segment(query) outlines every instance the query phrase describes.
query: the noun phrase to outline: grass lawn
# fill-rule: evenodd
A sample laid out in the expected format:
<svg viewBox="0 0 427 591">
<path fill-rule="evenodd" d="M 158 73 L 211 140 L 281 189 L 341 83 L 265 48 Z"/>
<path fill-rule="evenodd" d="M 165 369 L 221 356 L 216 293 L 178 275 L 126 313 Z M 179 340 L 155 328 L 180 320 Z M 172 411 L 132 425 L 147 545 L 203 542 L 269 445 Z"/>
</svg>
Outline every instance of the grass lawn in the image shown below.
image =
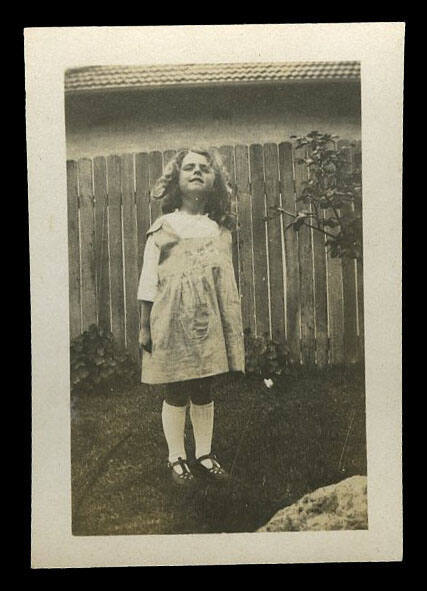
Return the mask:
<svg viewBox="0 0 427 591">
<path fill-rule="evenodd" d="M 146 385 L 138 385 L 125 391 L 114 390 L 101 394 L 80 394 L 72 398 L 72 469 L 73 535 L 213 533 L 255 531 L 279 509 L 293 503 L 306 493 L 356 474 L 366 474 L 365 406 L 363 369 L 354 368 L 350 370 L 330 369 L 297 377 L 285 376 L 275 379 L 272 389 L 265 388 L 262 380 L 235 376 L 221 381 L 215 399 L 215 423 L 213 448 L 226 468 L 232 471 L 233 478 L 226 487 L 201 485 L 192 491 L 182 491 L 173 486 L 166 468 L 167 449 L 161 426 L 161 396 Z M 186 439 L 189 452 L 194 453 L 191 425 L 187 418 Z"/>
</svg>

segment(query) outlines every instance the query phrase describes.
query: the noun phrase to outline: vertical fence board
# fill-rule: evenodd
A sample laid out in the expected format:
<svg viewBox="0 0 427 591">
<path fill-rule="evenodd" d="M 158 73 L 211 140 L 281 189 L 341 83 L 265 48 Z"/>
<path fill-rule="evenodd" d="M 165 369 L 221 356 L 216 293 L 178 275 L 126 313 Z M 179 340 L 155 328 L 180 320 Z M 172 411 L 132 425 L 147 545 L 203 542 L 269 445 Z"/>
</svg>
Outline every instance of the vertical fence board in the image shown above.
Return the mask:
<svg viewBox="0 0 427 591">
<path fill-rule="evenodd" d="M 77 172 L 77 163 L 74 161 L 67 161 L 67 193 L 68 215 L 68 244 L 69 274 L 69 306 L 70 338 L 73 339 L 81 333 L 81 311 L 80 288 L 80 258 L 79 235 L 78 191 Z"/>
<path fill-rule="evenodd" d="M 235 168 L 234 155 L 234 151 L 232 146 L 221 146 L 218 150 L 223 164 L 225 168 L 229 175 L 230 182 L 233 188 L 235 187 Z"/>
<path fill-rule="evenodd" d="M 340 258 L 332 258 L 328 247 L 327 252 L 327 290 L 328 318 L 329 354 L 329 361 L 331 365 L 342 365 L 344 362 L 344 324 L 343 291 L 342 266 Z M 328 208 L 325 212 L 325 217 L 329 217 L 334 216 L 334 211 Z M 336 149 L 336 143 L 331 140 L 330 145 L 330 149 Z M 327 230 L 333 234 L 338 233 L 339 228 Z"/>
<path fill-rule="evenodd" d="M 353 142 L 352 159 L 352 164 L 353 170 L 359 169 L 357 170 L 361 171 L 361 166 L 362 168 L 361 161 L 361 142 L 360 140 Z"/>
<path fill-rule="evenodd" d="M 176 155 L 176 150 L 167 150 L 163 152 L 163 171 L 172 158 Z"/>
<path fill-rule="evenodd" d="M 135 360 L 139 360 L 139 348 L 138 344 L 139 324 L 139 314 L 137 298 L 138 277 L 137 256 L 138 253 L 136 209 L 134 183 L 134 162 L 132 154 L 126 154 L 121 157 L 122 173 L 123 226 L 124 256 L 125 292 L 126 326 L 126 341 L 128 349 Z"/>
<path fill-rule="evenodd" d="M 151 191 L 156 182 L 162 174 L 163 168 L 163 164 L 162 153 L 158 151 L 153 151 L 149 153 L 149 186 Z M 152 224 L 155 220 L 155 219 L 161 215 L 161 207 L 160 200 L 150 198 L 151 222 Z"/>
<path fill-rule="evenodd" d="M 343 282 L 344 325 L 344 346 L 345 360 L 348 365 L 357 362 L 358 358 L 357 325 L 356 306 L 357 308 L 356 291 L 356 280 L 354 260 L 343 258 L 342 262 Z"/>
<path fill-rule="evenodd" d="M 252 201 L 252 214 L 254 254 L 255 294 L 256 324 L 256 331 L 259 336 L 269 332 L 269 319 L 267 253 L 266 250 L 266 236 L 265 232 L 266 222 L 264 221 L 265 213 L 264 179 L 263 162 L 263 149 L 261 145 L 250 145 L 250 166 Z"/>
<path fill-rule="evenodd" d="M 328 329 L 327 306 L 326 264 L 325 235 L 313 229 L 313 235 L 314 276 L 315 302 L 315 319 L 316 341 L 316 361 L 319 368 L 325 367 L 328 363 L 329 352 L 328 349 Z"/>
<path fill-rule="evenodd" d="M 344 323 L 344 351 L 346 364 L 352 364 L 357 362 L 358 356 L 357 321 L 357 307 L 356 284 L 356 270 L 354 260 L 343 256 L 342 261 L 343 287 Z M 352 164 L 352 152 L 348 142 L 340 141 L 337 146 L 345 152 L 349 164 L 345 168 L 346 173 L 351 172 Z M 344 204 L 340 212 L 344 216 L 352 211 L 352 204 Z"/>
<path fill-rule="evenodd" d="M 358 339 L 358 355 L 359 361 L 364 362 L 364 299 L 363 276 L 363 265 L 361 261 L 357 261 L 356 266 L 357 288 L 358 319 L 358 326 L 359 330 Z"/>
<path fill-rule="evenodd" d="M 359 360 L 363 362 L 364 358 L 364 305 L 363 272 L 363 263 L 360 259 L 356 264 L 357 292 L 358 320 L 358 324 Z M 361 171 L 362 169 L 361 141 L 357 141 L 353 153 L 353 168 Z M 359 201 L 355 209 L 356 213 L 362 217 L 363 213 L 363 205 Z"/>
<path fill-rule="evenodd" d="M 231 213 L 235 215 L 236 227 L 232 234 L 232 251 L 233 265 L 235 273 L 235 277 L 237 285 L 240 290 L 239 265 L 239 261 L 238 244 L 239 240 L 238 233 L 239 235 L 238 222 L 238 209 L 237 192 L 235 176 L 235 170 L 234 151 L 232 146 L 221 146 L 218 150 L 223 164 L 229 176 L 232 192 L 230 200 L 231 202 Z"/>
<path fill-rule="evenodd" d="M 111 294 L 112 331 L 120 346 L 125 346 L 125 322 L 124 299 L 123 272 L 122 241 L 121 193 L 121 171 L 120 158 L 115 155 L 108 157 L 107 162 L 108 185 L 109 199 L 109 229 L 111 272 L 110 271 Z"/>
<path fill-rule="evenodd" d="M 248 150 L 247 146 L 237 145 L 235 148 L 236 183 L 238 190 L 239 223 L 240 227 L 239 234 L 240 294 L 242 305 L 242 317 L 244 329 L 250 329 L 252 335 L 255 331 L 254 288 L 253 279 L 253 251 L 252 230 L 251 209 L 252 205 L 249 184 L 249 169 Z"/>
<path fill-rule="evenodd" d="M 80 210 L 80 229 L 81 251 L 81 278 L 82 286 L 81 290 L 82 312 L 82 327 L 83 331 L 87 330 L 92 324 L 97 324 L 96 292 L 95 267 L 94 223 L 93 193 L 92 178 L 92 160 L 84 158 L 78 161 L 79 194 Z"/>
<path fill-rule="evenodd" d="M 313 260 L 314 270 L 314 287 L 315 331 L 316 363 L 318 368 L 322 369 L 328 365 L 329 358 L 328 335 L 327 297 L 326 260 L 326 238 L 323 233 L 313 228 L 312 233 Z M 311 223 L 316 228 L 316 222 L 314 219 Z M 308 167 L 308 178 L 310 178 L 310 170 Z M 319 211 L 324 218 L 323 210 Z M 308 152 L 311 153 L 311 148 Z"/>
<path fill-rule="evenodd" d="M 277 144 L 269 143 L 264 145 L 265 190 L 266 194 L 267 213 L 272 216 L 267 222 L 268 240 L 268 251 L 270 286 L 271 316 L 272 334 L 273 339 L 283 344 L 285 340 L 284 295 L 283 268 L 281 224 L 281 216 L 275 208 L 280 208 L 279 175 L 279 168 Z"/>
<path fill-rule="evenodd" d="M 301 342 L 302 360 L 305 365 L 313 366 L 315 362 L 315 343 L 313 273 L 312 230 L 303 224 L 298 233 L 298 246 L 299 258 L 300 280 L 301 289 L 300 293 L 301 315 Z M 295 184 L 297 200 L 301 195 L 304 186 L 304 182 L 308 178 L 306 165 L 297 163 L 297 158 L 303 158 L 306 154 L 305 148 L 296 150 L 295 157 Z M 301 201 L 297 201 L 296 207 L 297 212 L 307 209 L 308 206 Z"/>
<path fill-rule="evenodd" d="M 104 157 L 98 157 L 93 160 L 94 174 L 95 218 L 95 253 L 98 321 L 99 328 L 108 332 L 111 330 L 110 314 L 110 283 L 109 264 L 108 241 L 108 211 L 106 167 L 106 162 Z"/>
<path fill-rule="evenodd" d="M 146 233 L 150 225 L 149 181 L 148 153 L 139 153 L 135 155 L 135 166 L 136 198 L 137 220 L 138 248 L 138 271 L 141 272 L 143 259 L 144 250 L 146 242 Z"/>
<path fill-rule="evenodd" d="M 283 220 L 286 273 L 286 340 L 290 358 L 289 360 L 290 364 L 299 364 L 300 360 L 300 294 L 298 248 L 297 235 L 293 228 L 285 229 L 293 219 L 291 215 L 284 214 Z M 283 142 L 279 146 L 279 165 L 281 182 L 282 200 L 282 205 L 283 209 L 291 214 L 296 214 L 296 208 L 294 188 L 293 165 L 293 157 L 292 144 Z"/>
<path fill-rule="evenodd" d="M 344 363 L 344 320 L 343 297 L 342 266 L 340 258 L 332 258 L 328 251 L 327 262 L 328 296 L 328 309 L 330 361 L 331 365 L 340 365 Z"/>
</svg>

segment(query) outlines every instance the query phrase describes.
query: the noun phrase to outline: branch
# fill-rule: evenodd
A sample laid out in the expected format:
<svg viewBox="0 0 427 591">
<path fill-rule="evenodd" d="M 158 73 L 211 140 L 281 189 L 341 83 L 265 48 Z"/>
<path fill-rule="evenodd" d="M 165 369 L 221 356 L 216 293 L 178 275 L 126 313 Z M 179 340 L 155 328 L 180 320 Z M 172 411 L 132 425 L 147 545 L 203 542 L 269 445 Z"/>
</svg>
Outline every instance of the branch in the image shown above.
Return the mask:
<svg viewBox="0 0 427 591">
<path fill-rule="evenodd" d="M 332 238 L 336 239 L 335 235 L 330 233 L 325 230 L 312 225 L 304 221 L 304 224 L 308 227 L 312 228 Z M 294 219 L 298 217 L 297 214 L 292 213 L 287 211 L 282 208 L 276 208 L 277 212 L 279 213 L 283 213 L 294 218 Z M 290 227 L 292 226 L 292 223 L 287 226 L 286 225 L 285 231 Z"/>
</svg>

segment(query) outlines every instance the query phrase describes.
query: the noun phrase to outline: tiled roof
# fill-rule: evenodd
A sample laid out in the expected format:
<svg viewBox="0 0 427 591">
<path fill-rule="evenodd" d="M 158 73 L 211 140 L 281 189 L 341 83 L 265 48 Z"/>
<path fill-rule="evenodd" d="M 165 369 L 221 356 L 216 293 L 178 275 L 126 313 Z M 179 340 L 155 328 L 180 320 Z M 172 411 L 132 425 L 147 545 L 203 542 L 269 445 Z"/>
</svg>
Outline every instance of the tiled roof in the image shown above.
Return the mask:
<svg viewBox="0 0 427 591">
<path fill-rule="evenodd" d="M 65 88 L 66 92 L 104 89 L 113 89 L 135 87 L 146 87 L 188 85 L 210 85 L 214 84 L 263 82 L 319 79 L 317 80 L 360 79 L 360 62 L 340 61 L 342 62 L 299 62 L 277 63 L 238 63 L 171 65 L 139 66 L 94 66 L 67 70 L 65 77 Z"/>
</svg>

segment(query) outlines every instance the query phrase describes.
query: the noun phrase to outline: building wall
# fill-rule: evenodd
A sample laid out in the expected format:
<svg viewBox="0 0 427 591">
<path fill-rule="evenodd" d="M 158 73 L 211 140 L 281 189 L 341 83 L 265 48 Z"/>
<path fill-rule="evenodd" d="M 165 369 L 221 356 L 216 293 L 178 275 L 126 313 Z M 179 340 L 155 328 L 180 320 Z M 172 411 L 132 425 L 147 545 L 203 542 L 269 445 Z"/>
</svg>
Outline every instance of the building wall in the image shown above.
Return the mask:
<svg viewBox="0 0 427 591">
<path fill-rule="evenodd" d="M 274 85 L 206 88 L 108 92 L 100 92 L 77 95 L 67 95 L 65 100 L 67 155 L 69 159 L 130 152 L 173 149 L 194 145 L 212 145 L 261 143 L 287 141 L 292 134 L 300 135 L 315 130 L 339 135 L 343 139 L 359 140 L 361 135 L 360 86 L 358 82 L 312 82 L 306 83 L 293 83 Z"/>
</svg>

